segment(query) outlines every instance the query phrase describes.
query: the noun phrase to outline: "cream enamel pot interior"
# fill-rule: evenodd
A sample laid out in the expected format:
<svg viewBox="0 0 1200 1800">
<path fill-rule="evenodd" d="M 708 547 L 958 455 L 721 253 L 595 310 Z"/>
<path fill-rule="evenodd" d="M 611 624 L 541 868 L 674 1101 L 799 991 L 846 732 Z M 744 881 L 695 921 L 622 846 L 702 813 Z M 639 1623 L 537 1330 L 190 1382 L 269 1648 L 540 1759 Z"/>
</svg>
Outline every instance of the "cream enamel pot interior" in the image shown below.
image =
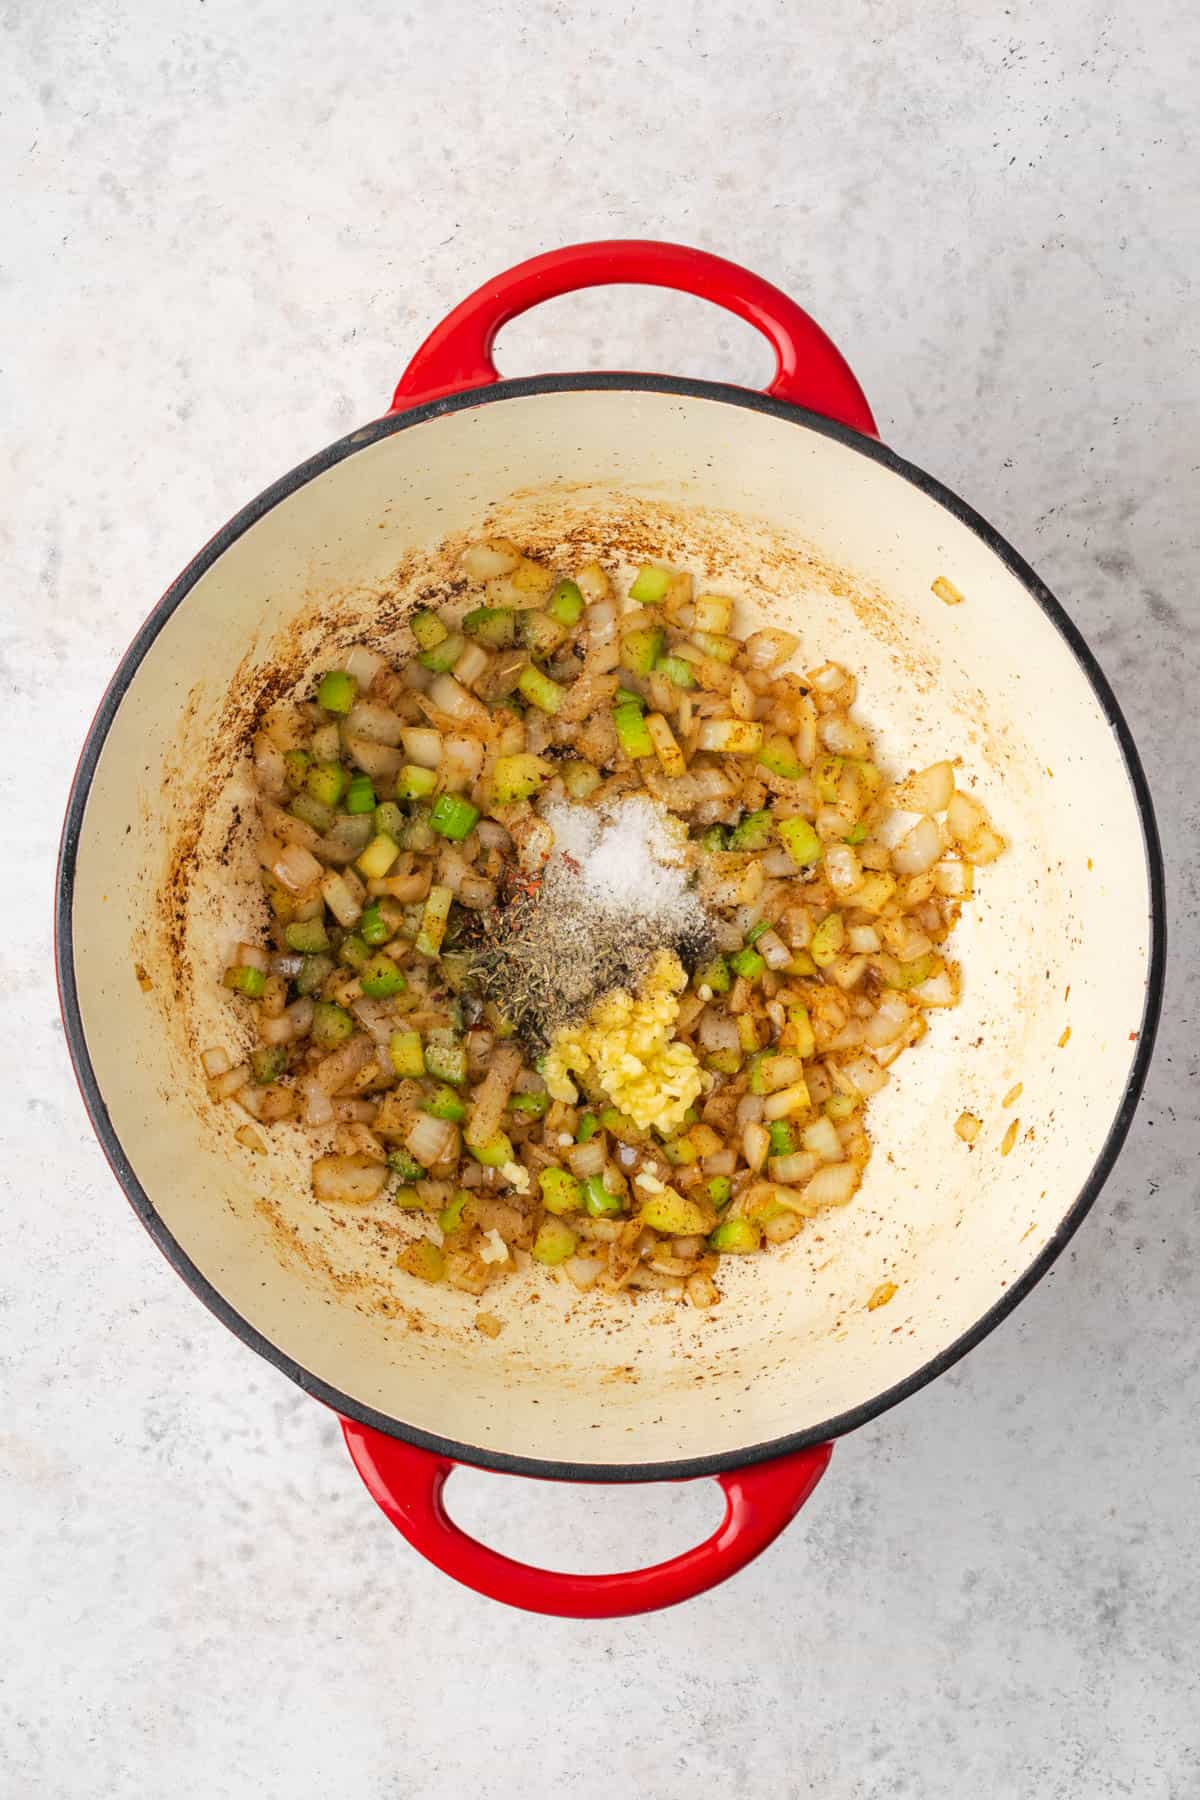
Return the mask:
<svg viewBox="0 0 1200 1800">
<path fill-rule="evenodd" d="M 217 535 L 168 591 L 123 660 L 88 736 L 70 800 L 60 870 L 57 961 L 69 1044 L 92 1120 L 131 1203 L 183 1278 L 241 1338 L 342 1415 L 358 1466 L 391 1518 L 441 1566 L 495 1596 L 548 1611 L 619 1614 L 684 1598 L 741 1565 L 786 1522 L 822 1472 L 830 1440 L 914 1391 L 984 1336 L 1047 1269 L 1093 1200 L 1126 1132 L 1151 1050 L 1163 956 L 1161 870 L 1149 798 L 1131 740 L 1103 676 L 1060 607 L 1016 554 L 955 496 L 877 442 L 858 387 L 826 338 L 779 292 L 732 265 L 671 245 L 587 245 L 538 259 L 472 295 L 417 355 L 390 414 L 327 449 L 262 494 Z M 237 1045 L 239 1022 L 217 980 L 232 944 L 259 924 L 246 741 L 262 705 L 329 665 L 329 646 L 396 634 L 416 599 L 463 605 L 456 552 L 481 532 L 508 534 L 534 552 L 674 561 L 740 601 L 741 613 L 800 633 L 799 667 L 834 657 L 859 675 L 859 708 L 896 771 L 952 755 L 1012 846 L 981 878 L 956 936 L 965 989 L 870 1107 L 875 1153 L 859 1196 L 771 1255 L 722 1265 L 723 1302 L 711 1312 L 613 1303 L 532 1269 L 489 1291 L 485 1305 L 505 1322 L 495 1342 L 474 1329 L 475 1300 L 399 1274 L 387 1212 L 326 1209 L 312 1199 L 301 1134 L 276 1127 L 266 1158 L 236 1146 L 237 1108 L 207 1103 L 197 1052 L 208 1044 Z M 653 1572 L 608 1578 L 539 1575 L 471 1543 L 446 1520 L 439 1489 L 451 1461 L 571 1480 L 643 1480 L 721 1474 L 730 1499 L 726 1524 L 707 1545 Z M 771 394 L 661 377 L 589 374 L 497 383 L 489 352 L 497 326 L 539 298 L 603 280 L 653 282 L 718 298 L 766 331 L 781 361 Z M 964 1108 L 985 1121 L 973 1150 L 952 1129 Z M 951 608 L 930 591 L 942 575 L 966 597 Z M 869 1311 L 867 1299 L 884 1280 L 898 1285 L 891 1303 Z M 999 1146 L 1012 1118 L 1021 1121 L 1010 1155 Z"/>
</svg>

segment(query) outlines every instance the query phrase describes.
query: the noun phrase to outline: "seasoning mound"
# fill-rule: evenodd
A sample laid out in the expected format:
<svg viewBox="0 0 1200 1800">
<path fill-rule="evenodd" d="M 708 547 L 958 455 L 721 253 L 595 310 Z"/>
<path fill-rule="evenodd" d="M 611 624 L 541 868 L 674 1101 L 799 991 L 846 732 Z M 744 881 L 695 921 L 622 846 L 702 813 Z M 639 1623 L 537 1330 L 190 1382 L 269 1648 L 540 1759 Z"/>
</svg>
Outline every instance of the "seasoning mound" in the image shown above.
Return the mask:
<svg viewBox="0 0 1200 1800">
<path fill-rule="evenodd" d="M 592 806 L 561 800 L 549 801 L 540 814 L 553 833 L 553 843 L 540 874 L 482 921 L 481 939 L 472 954 L 471 977 L 533 1050 L 546 1050 L 558 1031 L 586 1017 L 601 998 L 615 991 L 635 994 L 660 951 L 674 952 L 686 968 L 706 952 L 710 940 L 707 916 L 693 889 L 693 850 L 683 824 L 647 795 L 633 793 Z"/>
</svg>

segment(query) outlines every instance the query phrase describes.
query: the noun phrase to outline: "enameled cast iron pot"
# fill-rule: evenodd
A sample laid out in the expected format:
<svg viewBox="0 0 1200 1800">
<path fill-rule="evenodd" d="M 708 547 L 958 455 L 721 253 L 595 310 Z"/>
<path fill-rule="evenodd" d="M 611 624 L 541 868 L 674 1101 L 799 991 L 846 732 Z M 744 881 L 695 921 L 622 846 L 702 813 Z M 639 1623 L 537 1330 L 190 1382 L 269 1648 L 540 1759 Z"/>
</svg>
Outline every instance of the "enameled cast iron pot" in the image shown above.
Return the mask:
<svg viewBox="0 0 1200 1800">
<path fill-rule="evenodd" d="M 815 323 L 780 291 L 730 262 L 666 243 L 587 244 L 536 258 L 477 291 L 429 337 L 400 381 L 390 412 L 297 467 L 228 523 L 175 581 L 138 634 L 105 695 L 82 752 L 63 835 L 57 917 L 57 966 L 68 1041 L 89 1113 L 118 1179 L 153 1238 L 194 1291 L 248 1344 L 341 1415 L 357 1468 L 388 1517 L 436 1565 L 491 1597 L 545 1612 L 601 1617 L 666 1606 L 719 1582 L 771 1542 L 816 1485 L 835 1438 L 911 1394 L 977 1344 L 1042 1277 L 1091 1206 L 1126 1134 L 1150 1056 L 1164 956 L 1161 858 L 1143 772 L 1112 692 L 1073 624 L 1025 562 L 958 497 L 882 445 L 855 377 Z M 486 529 L 540 551 L 673 560 L 802 638 L 801 667 L 831 656 L 857 672 L 862 713 L 899 769 L 952 755 L 1012 846 L 982 877 L 958 933 L 965 996 L 897 1066 L 870 1114 L 877 1150 L 855 1203 L 818 1221 L 782 1251 L 723 1266 L 724 1299 L 713 1312 L 608 1303 L 530 1270 L 487 1294 L 505 1327 L 494 1341 L 474 1328 L 475 1301 L 398 1275 L 387 1220 L 314 1202 L 301 1134 L 278 1128 L 265 1158 L 234 1144 L 238 1109 L 208 1105 L 198 1055 L 209 1043 L 237 1047 L 238 1020 L 217 982 L 231 945 L 259 923 L 246 745 L 261 707 L 329 661 L 329 646 L 396 629 L 418 594 L 452 600 L 456 552 Z M 440 1492 L 454 1462 L 562 1481 L 649 1481 L 716 1475 L 727 1493 L 726 1519 L 707 1543 L 655 1569 L 598 1578 L 530 1570 L 467 1538 L 446 1516 Z M 779 368 L 766 394 L 714 383 L 608 372 L 499 381 L 490 352 L 498 328 L 540 300 L 604 282 L 654 284 L 704 296 L 757 325 L 775 348 Z M 985 1121 L 973 1150 L 952 1129 L 963 1109 Z M 966 597 L 951 608 L 930 590 L 943 575 Z M 884 1280 L 897 1283 L 889 1305 L 865 1304 Z M 999 1147 L 1012 1118 L 1021 1121 L 1011 1154 Z"/>
</svg>

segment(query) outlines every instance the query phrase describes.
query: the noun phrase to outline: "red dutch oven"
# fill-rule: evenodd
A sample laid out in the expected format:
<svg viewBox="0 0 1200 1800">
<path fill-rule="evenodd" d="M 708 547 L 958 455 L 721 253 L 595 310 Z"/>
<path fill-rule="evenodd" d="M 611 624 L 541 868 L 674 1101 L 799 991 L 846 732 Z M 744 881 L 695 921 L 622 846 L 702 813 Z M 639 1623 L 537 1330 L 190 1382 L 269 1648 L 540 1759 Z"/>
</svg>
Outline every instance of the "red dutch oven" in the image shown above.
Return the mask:
<svg viewBox="0 0 1200 1800">
<path fill-rule="evenodd" d="M 389 412 L 293 470 L 226 524 L 169 588 L 124 656 L 89 732 L 69 800 L 57 898 L 57 965 L 67 1038 L 88 1111 L 117 1177 L 152 1237 L 193 1290 L 244 1341 L 341 1416 L 350 1453 L 372 1496 L 406 1538 L 442 1570 L 491 1597 L 541 1612 L 599 1618 L 665 1607 L 721 1582 L 771 1543 L 817 1485 L 837 1437 L 912 1394 L 984 1338 L 1047 1271 L 1093 1202 L 1123 1142 L 1147 1067 L 1161 994 L 1164 949 L 1162 867 L 1146 780 L 1112 692 L 1073 624 L 1025 562 L 956 495 L 881 444 L 857 380 L 819 326 L 777 288 L 721 258 L 667 243 L 586 244 L 535 258 L 477 290 L 430 335 L 401 378 Z M 264 706 L 327 665 L 330 646 L 391 637 L 418 598 L 453 601 L 460 548 L 483 534 L 504 534 L 553 559 L 597 554 L 624 569 L 653 553 L 739 599 L 743 624 L 769 621 L 800 633 L 802 667 L 831 656 L 857 672 L 861 708 L 893 768 L 953 757 L 1012 845 L 982 876 L 958 934 L 965 990 L 871 1104 L 875 1154 L 857 1199 L 769 1256 L 738 1261 L 714 1310 L 618 1304 L 528 1270 L 487 1293 L 500 1335 L 481 1335 L 472 1297 L 415 1283 L 394 1268 L 394 1224 L 374 1211 L 324 1208 L 312 1198 L 302 1134 L 277 1127 L 266 1157 L 235 1144 L 236 1109 L 208 1104 L 198 1056 L 241 1029 L 216 979 L 234 944 L 260 923 L 247 743 Z M 441 1491 L 456 1462 L 556 1481 L 650 1482 L 715 1476 L 727 1496 L 719 1530 L 685 1555 L 629 1574 L 588 1576 L 532 1570 L 472 1540 L 448 1518 Z M 536 303 L 586 286 L 657 284 L 710 299 L 758 327 L 776 351 L 777 371 L 765 394 L 703 381 L 613 372 L 501 381 L 491 358 L 497 330 Z M 972 1149 L 952 1129 L 964 1109 L 984 1120 Z M 946 580 L 963 598 L 951 607 L 932 588 Z"/>
</svg>

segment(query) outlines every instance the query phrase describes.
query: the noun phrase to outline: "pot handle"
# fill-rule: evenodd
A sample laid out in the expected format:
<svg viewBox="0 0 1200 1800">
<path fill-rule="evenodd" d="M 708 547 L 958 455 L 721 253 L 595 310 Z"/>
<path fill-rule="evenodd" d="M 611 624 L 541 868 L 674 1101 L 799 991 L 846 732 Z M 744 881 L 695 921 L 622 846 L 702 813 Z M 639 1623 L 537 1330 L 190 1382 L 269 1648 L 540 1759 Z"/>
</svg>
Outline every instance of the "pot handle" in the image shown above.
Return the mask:
<svg viewBox="0 0 1200 1800">
<path fill-rule="evenodd" d="M 467 389 L 492 385 L 500 379 L 491 355 L 497 333 L 506 323 L 539 303 L 585 288 L 610 284 L 639 284 L 673 289 L 715 302 L 754 325 L 771 343 L 777 358 L 776 374 L 766 390 L 769 395 L 823 415 L 864 434 L 878 436 L 872 413 L 858 382 L 837 348 L 810 316 L 778 288 L 739 265 L 705 251 L 667 242 L 644 240 L 608 240 L 569 246 L 528 259 L 481 286 L 444 318 L 416 352 L 395 390 L 391 410 L 395 412 Z"/>
<path fill-rule="evenodd" d="M 582 1575 L 538 1569 L 506 1557 L 465 1534 L 449 1517 L 441 1495 L 455 1464 L 453 1460 L 342 1417 L 341 1424 L 350 1456 L 373 1499 L 412 1546 L 443 1572 L 486 1597 L 529 1611 L 569 1618 L 614 1618 L 663 1609 L 713 1588 L 744 1567 L 776 1538 L 815 1489 L 833 1453 L 830 1442 L 717 1475 L 726 1497 L 725 1517 L 710 1538 L 679 1556 L 644 1569 L 607 1575 Z"/>
</svg>

